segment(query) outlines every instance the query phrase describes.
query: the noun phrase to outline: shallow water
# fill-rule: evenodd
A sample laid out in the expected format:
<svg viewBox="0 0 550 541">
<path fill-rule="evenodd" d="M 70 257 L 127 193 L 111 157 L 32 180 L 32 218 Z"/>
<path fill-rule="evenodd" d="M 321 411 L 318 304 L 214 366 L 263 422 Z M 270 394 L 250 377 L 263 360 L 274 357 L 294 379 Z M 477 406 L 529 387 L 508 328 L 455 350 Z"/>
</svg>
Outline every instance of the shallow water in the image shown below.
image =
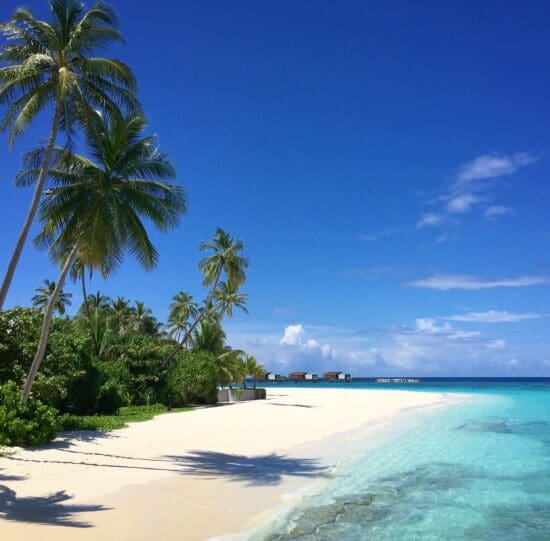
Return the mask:
<svg viewBox="0 0 550 541">
<path fill-rule="evenodd" d="M 441 381 L 414 386 L 414 390 L 468 393 L 468 399 L 458 404 L 408 416 L 406 423 L 380 432 L 368 441 L 368 452 L 356 454 L 336 467 L 333 478 L 323 483 L 321 492 L 311 496 L 278 519 L 252 534 L 251 539 L 258 541 L 298 540 L 303 541 L 376 539 L 381 540 L 550 540 L 550 380 L 489 382 L 453 382 L 446 385 Z M 373 387 L 371 382 L 356 382 L 343 388 Z"/>
</svg>

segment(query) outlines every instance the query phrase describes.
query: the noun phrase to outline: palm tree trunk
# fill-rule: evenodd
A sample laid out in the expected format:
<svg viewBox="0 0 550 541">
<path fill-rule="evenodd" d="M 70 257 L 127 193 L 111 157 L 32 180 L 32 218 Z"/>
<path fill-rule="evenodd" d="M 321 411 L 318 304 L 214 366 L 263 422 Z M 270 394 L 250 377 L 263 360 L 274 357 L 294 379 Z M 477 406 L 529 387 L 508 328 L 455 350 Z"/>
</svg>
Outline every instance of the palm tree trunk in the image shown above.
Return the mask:
<svg viewBox="0 0 550 541">
<path fill-rule="evenodd" d="M 243 374 L 243 389 L 247 389 L 246 383 L 246 379 L 247 375 L 245 374 Z"/>
<path fill-rule="evenodd" d="M 42 328 L 38 347 L 30 369 L 22 392 L 21 403 L 25 404 L 29 397 L 31 389 L 44 356 L 46 347 L 48 340 L 52 317 L 59 294 L 62 288 L 78 248 L 75 244 L 64 264 L 55 288 L 48 302 L 45 313 Z"/>
<path fill-rule="evenodd" d="M 255 373 L 253 376 L 253 388 L 255 391 L 257 384 L 257 377 Z"/>
<path fill-rule="evenodd" d="M 90 332 L 91 337 L 94 344 L 96 353 L 99 354 L 100 349 L 98 343 L 97 337 L 92 324 L 91 318 L 91 314 L 86 287 L 85 280 L 85 266 L 82 269 L 81 281 L 82 285 L 83 299 L 88 325 Z"/>
<path fill-rule="evenodd" d="M 187 331 L 184 336 L 182 340 L 168 356 L 163 362 L 163 366 L 167 363 L 171 361 L 175 356 L 183 347 L 187 342 L 191 334 L 198 324 L 204 317 L 209 310 L 209 306 L 216 288 L 221 277 L 221 271 L 217 276 L 215 281 L 207 298 L 205 301 L 205 305 L 191 326 Z"/>
<path fill-rule="evenodd" d="M 0 311 L 2 311 L 9 290 L 31 226 L 34 220 L 41 198 L 45 182 L 49 171 L 50 163 L 57 137 L 62 103 L 62 99 L 58 99 L 54 115 L 50 134 L 41 170 L 34 192 L 30 207 L 27 214 L 25 221 L 21 230 L 14 250 L 10 260 L 8 266 L 4 279 L 0 288 Z"/>
<path fill-rule="evenodd" d="M 84 268 L 81 276 L 82 286 L 83 300 L 87 317 L 89 324 L 91 324 L 91 315 L 90 310 L 87 293 L 85 281 L 85 277 Z"/>
</svg>

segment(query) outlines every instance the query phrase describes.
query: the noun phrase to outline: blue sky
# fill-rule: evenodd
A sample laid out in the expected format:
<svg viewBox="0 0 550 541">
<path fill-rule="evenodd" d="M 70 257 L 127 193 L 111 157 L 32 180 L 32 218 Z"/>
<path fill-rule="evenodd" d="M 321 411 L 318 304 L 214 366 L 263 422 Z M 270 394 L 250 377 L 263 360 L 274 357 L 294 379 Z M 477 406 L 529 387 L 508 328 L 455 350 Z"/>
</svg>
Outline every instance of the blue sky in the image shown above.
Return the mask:
<svg viewBox="0 0 550 541">
<path fill-rule="evenodd" d="M 550 222 L 549 215 L 550 131 L 549 6 L 547 2 L 430 3 L 426 2 L 185 2 L 158 0 L 153 10 L 149 1 L 115 1 L 127 45 L 113 51 L 135 70 L 150 127 L 177 164 L 178 180 L 189 192 L 189 212 L 176 232 L 153 236 L 162 257 L 156 271 L 145 274 L 131 258 L 109 281 L 95 280 L 90 289 L 144 301 L 164 320 L 171 295 L 182 289 L 202 299 L 197 246 L 220 225 L 244 240 L 251 265 L 246 291 L 250 294 L 249 316 L 241 315 L 226 323 L 230 344 L 245 348 L 273 370 L 342 368 L 356 375 L 550 375 Z M 1 136 L 0 269 L 4 269 L 32 192 L 12 187 L 23 151 L 45 137 L 48 119 L 44 116 L 9 153 L 5 136 Z M 26 304 L 43 279 L 57 274 L 46 255 L 27 245 L 7 305 Z M 0 18 L 4 20 L 21 1 L 2 0 Z M 27 0 L 26 5 L 44 17 L 46 0 Z M 79 290 L 70 284 L 76 305 L 80 300 Z"/>
</svg>

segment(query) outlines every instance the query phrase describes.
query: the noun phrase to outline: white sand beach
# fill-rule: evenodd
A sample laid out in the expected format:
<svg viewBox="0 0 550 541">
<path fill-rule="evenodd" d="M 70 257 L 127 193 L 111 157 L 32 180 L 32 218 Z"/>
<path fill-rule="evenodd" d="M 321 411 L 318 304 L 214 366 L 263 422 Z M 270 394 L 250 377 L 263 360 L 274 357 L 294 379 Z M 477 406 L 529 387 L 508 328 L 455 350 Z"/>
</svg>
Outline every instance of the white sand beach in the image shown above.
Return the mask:
<svg viewBox="0 0 550 541">
<path fill-rule="evenodd" d="M 45 447 L 18 451 L 0 459 L 0 538 L 4 541 L 35 539 L 50 540 L 152 540 L 204 540 L 216 535 L 246 530 L 284 503 L 284 496 L 323 475 L 331 442 L 337 447 L 361 427 L 374 428 L 404 414 L 406 409 L 423 408 L 446 403 L 450 399 L 443 394 L 385 390 L 293 389 L 268 388 L 268 399 L 162 415 L 152 420 L 107 433 L 67 433 Z"/>
</svg>

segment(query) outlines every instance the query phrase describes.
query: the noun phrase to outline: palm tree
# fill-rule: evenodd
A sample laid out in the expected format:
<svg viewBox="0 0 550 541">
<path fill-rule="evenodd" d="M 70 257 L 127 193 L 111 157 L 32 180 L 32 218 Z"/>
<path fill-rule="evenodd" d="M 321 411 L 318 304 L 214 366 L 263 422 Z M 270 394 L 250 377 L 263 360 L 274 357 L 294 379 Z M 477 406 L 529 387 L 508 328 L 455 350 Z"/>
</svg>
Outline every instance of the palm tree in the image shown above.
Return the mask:
<svg viewBox="0 0 550 541">
<path fill-rule="evenodd" d="M 134 94 L 136 90 L 135 78 L 128 67 L 118 60 L 98 57 L 98 53 L 114 42 L 124 42 L 117 28 L 117 18 L 112 8 L 100 0 L 86 12 L 80 0 L 50 0 L 50 22 L 37 20 L 26 8 L 17 8 L 8 22 L 0 25 L 0 34 L 8 41 L 0 49 L 0 88 L 0 106 L 6 106 L 6 113 L 0 121 L 0 131 L 8 130 L 10 146 L 26 131 L 34 119 L 45 109 L 52 108 L 53 112 L 49 137 L 42 158 L 31 203 L 0 289 L 0 311 L 3 306 L 32 223 L 36 214 L 48 175 L 59 130 L 63 130 L 70 141 L 77 125 L 91 129 L 90 119 L 96 110 L 112 115 L 120 115 L 120 111 L 138 110 L 139 106 Z"/>
<path fill-rule="evenodd" d="M 79 312 L 83 313 L 86 309 L 86 304 L 91 311 L 96 310 L 100 311 L 104 311 L 108 309 L 111 300 L 108 296 L 104 295 L 98 291 L 97 293 L 87 295 L 86 302 L 80 307 Z"/>
<path fill-rule="evenodd" d="M 54 281 L 47 279 L 44 282 L 45 286 L 40 286 L 36 288 L 37 294 L 31 298 L 33 306 L 44 312 L 52 295 L 56 285 Z M 58 294 L 58 297 L 54 306 L 54 311 L 57 311 L 60 315 L 64 315 L 66 310 L 66 306 L 70 306 L 72 295 L 71 293 L 66 293 L 61 289 Z"/>
<path fill-rule="evenodd" d="M 208 351 L 217 356 L 220 355 L 226 351 L 225 342 L 226 336 L 217 317 L 209 317 L 203 319 L 197 328 L 196 327 L 191 338 L 191 344 L 194 350 L 199 350 Z"/>
<path fill-rule="evenodd" d="M 253 388 L 256 389 L 257 383 L 257 378 L 265 374 L 266 370 L 266 368 L 264 365 L 256 364 L 252 371 L 251 370 L 251 374 L 253 377 Z"/>
<path fill-rule="evenodd" d="M 157 148 L 155 137 L 141 137 L 146 123 L 141 116 L 131 115 L 123 118 L 102 119 L 97 117 L 98 128 L 89 139 L 90 159 L 59 149 L 60 158 L 52 175 L 56 180 L 56 185 L 46 193 L 40 208 L 40 218 L 44 225 L 37 239 L 39 243 L 48 246 L 53 258 L 63 263 L 61 273 L 45 313 L 39 345 L 24 387 L 22 402 L 26 403 L 46 348 L 53 309 L 58 293 L 76 256 L 89 269 L 113 269 L 121 263 L 126 252 L 133 254 L 145 269 L 152 269 L 156 264 L 158 255 L 148 236 L 142 217 L 147 218 L 160 231 L 175 227 L 186 210 L 186 197 L 182 188 L 166 181 L 175 177 L 175 170 L 168 157 Z"/>
<path fill-rule="evenodd" d="M 244 354 L 242 357 L 240 362 L 241 372 L 243 384 L 243 388 L 247 389 L 246 383 L 246 379 L 248 375 L 253 375 L 258 367 L 256 360 L 253 356 Z"/>
<path fill-rule="evenodd" d="M 168 322 L 170 330 L 170 336 L 177 338 L 175 339 L 181 338 L 189 326 L 189 319 L 197 317 L 199 308 L 198 305 L 190 294 L 186 292 L 181 291 L 173 296 L 172 302 L 170 305 L 170 310 Z"/>
<path fill-rule="evenodd" d="M 216 358 L 218 366 L 220 383 L 229 385 L 229 389 L 232 389 L 232 383 L 235 382 L 240 383 L 242 380 L 240 364 L 240 359 L 244 352 L 240 350 L 235 350 L 227 348 L 225 349 L 227 350 Z"/>
<path fill-rule="evenodd" d="M 136 301 L 135 306 L 130 310 L 129 323 L 130 326 L 133 331 L 139 334 L 147 335 L 153 337 L 158 334 L 161 325 L 153 315 L 151 309 L 145 307 L 144 302 Z"/>
<path fill-rule="evenodd" d="M 111 301 L 107 309 L 109 321 L 109 326 L 119 335 L 124 334 L 129 328 L 132 315 L 132 310 L 129 305 L 129 301 L 120 296 Z"/>
<path fill-rule="evenodd" d="M 233 308 L 236 307 L 247 313 L 246 302 L 248 298 L 248 294 L 244 293 L 238 293 L 236 286 L 229 281 L 220 281 L 217 288 L 214 292 L 213 296 L 214 304 L 214 309 L 218 310 L 221 318 L 226 314 L 231 318 L 233 315 Z"/>
<path fill-rule="evenodd" d="M 208 250 L 212 253 L 199 262 L 199 268 L 203 273 L 203 286 L 206 288 L 210 287 L 210 291 L 200 312 L 185 334 L 180 343 L 165 360 L 165 363 L 170 362 L 191 336 L 195 328 L 210 311 L 214 294 L 224 273 L 228 283 L 237 288 L 244 283 L 246 276 L 245 271 L 249 265 L 247 259 L 240 255 L 244 247 L 242 241 L 234 238 L 227 232 L 218 227 L 211 241 L 200 243 L 199 250 Z"/>
</svg>

